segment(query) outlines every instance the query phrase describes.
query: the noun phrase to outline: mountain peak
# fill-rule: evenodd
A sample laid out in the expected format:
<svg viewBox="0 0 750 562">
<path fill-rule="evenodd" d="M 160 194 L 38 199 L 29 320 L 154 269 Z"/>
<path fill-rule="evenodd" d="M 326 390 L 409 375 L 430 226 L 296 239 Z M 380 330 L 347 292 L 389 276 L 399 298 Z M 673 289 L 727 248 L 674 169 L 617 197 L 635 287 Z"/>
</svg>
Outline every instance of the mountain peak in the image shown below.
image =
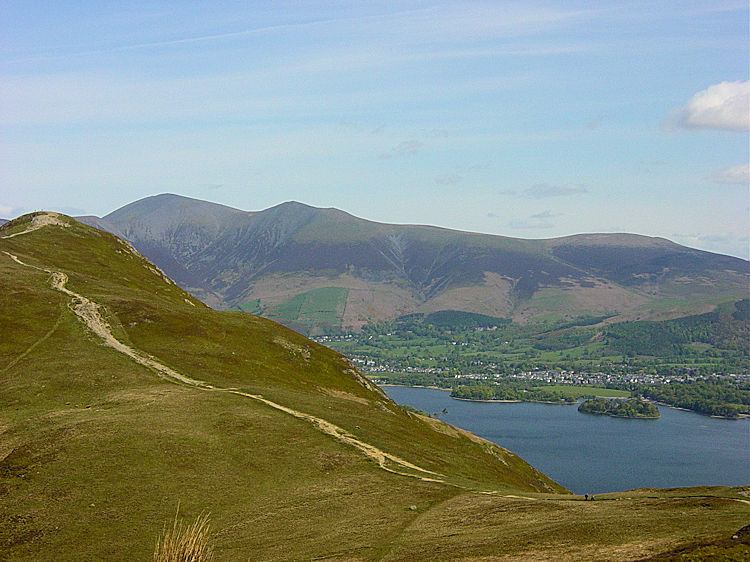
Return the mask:
<svg viewBox="0 0 750 562">
<path fill-rule="evenodd" d="M 679 247 L 679 245 L 663 237 L 657 237 L 628 233 L 585 233 L 553 238 L 548 240 L 550 246 L 572 245 L 577 246 L 607 246 L 630 247 L 639 247 L 643 248 L 648 247 Z"/>
<path fill-rule="evenodd" d="M 290 200 L 273 206 L 265 210 L 288 208 L 295 208 L 314 209 L 318 209 L 320 208 L 310 205 L 294 200 Z"/>
<path fill-rule="evenodd" d="M 240 213 L 246 214 L 248 212 L 220 204 L 168 193 L 143 198 L 122 207 L 110 213 L 103 218 L 109 221 L 117 221 L 127 216 L 150 214 L 157 214 L 168 215 L 178 213 L 189 214 L 193 216 L 202 214 L 221 215 Z"/>
<path fill-rule="evenodd" d="M 281 203 L 259 212 L 281 211 L 282 212 L 307 212 L 329 217 L 356 218 L 351 214 L 334 207 L 317 207 L 293 200 Z"/>
</svg>

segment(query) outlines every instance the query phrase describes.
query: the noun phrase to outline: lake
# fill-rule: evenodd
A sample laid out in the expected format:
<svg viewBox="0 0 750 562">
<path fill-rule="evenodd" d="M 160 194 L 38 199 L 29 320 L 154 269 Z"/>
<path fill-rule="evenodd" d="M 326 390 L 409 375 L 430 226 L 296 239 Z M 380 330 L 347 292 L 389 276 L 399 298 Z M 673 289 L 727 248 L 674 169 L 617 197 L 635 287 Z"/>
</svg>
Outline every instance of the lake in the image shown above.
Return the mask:
<svg viewBox="0 0 750 562">
<path fill-rule="evenodd" d="M 710 485 L 750 485 L 750 419 L 732 420 L 717 419 L 659 405 L 661 417 L 657 420 L 616 418 L 578 413 L 577 406 L 534 403 L 494 403 L 453 400 L 447 391 L 423 388 L 384 386 L 383 390 L 397 403 L 410 405 L 431 414 L 437 413 L 443 421 L 468 430 L 515 453 L 557 482 L 576 493 L 599 493 L 645 487 L 668 487 Z"/>
</svg>

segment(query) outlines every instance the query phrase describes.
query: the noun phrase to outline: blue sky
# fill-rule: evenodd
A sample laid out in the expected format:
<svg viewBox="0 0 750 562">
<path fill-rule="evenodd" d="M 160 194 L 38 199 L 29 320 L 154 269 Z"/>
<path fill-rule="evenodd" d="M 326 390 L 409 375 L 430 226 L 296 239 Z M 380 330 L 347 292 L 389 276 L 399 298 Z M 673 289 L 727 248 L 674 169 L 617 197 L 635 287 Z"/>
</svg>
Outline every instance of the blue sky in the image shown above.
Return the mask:
<svg viewBox="0 0 750 562">
<path fill-rule="evenodd" d="M 748 78 L 748 7 L 746 2 L 604 2 L 162 2 L 0 1 L 0 215 L 6 218 L 40 208 L 102 215 L 141 197 L 168 191 L 255 211 L 289 200 L 339 209 L 376 221 L 427 224 L 527 238 L 543 238 L 585 232 L 632 232 L 663 237 L 694 247 L 748 258 Z"/>
</svg>

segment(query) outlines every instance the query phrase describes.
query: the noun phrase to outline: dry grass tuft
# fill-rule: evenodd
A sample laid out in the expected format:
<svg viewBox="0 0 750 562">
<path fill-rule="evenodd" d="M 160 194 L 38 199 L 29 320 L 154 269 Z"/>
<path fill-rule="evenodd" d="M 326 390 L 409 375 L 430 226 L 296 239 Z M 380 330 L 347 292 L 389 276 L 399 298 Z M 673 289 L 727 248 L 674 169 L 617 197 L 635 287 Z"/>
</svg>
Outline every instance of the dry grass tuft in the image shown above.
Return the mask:
<svg viewBox="0 0 750 562">
<path fill-rule="evenodd" d="M 213 560 L 213 547 L 209 542 L 210 535 L 209 516 L 205 514 L 200 514 L 192 524 L 184 526 L 183 521 L 178 518 L 179 508 L 171 529 L 166 527 L 161 537 L 157 540 L 154 556 L 154 562 L 207 562 Z"/>
</svg>

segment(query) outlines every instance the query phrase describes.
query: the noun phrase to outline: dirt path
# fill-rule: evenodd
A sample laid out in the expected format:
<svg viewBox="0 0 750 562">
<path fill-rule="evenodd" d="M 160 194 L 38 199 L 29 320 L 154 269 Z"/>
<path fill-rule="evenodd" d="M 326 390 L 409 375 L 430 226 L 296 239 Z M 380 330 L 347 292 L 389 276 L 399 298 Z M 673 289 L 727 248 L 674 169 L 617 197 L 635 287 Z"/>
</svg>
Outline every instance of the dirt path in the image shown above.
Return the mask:
<svg viewBox="0 0 750 562">
<path fill-rule="evenodd" d="M 63 312 L 61 312 L 56 321 L 50 330 L 40 338 L 37 340 L 22 353 L 8 364 L 8 365 L 0 371 L 0 375 L 6 372 L 14 366 L 25 357 L 30 354 L 33 350 L 49 338 L 58 328 L 63 318 Z"/>
<path fill-rule="evenodd" d="M 291 409 L 266 399 L 259 395 L 254 395 L 231 389 L 215 389 L 221 391 L 251 398 L 286 413 L 314 424 L 321 431 L 334 437 L 340 441 L 348 444 L 360 450 L 369 457 L 377 461 L 380 467 L 393 472 L 397 472 L 385 466 L 388 461 L 407 469 L 435 476 L 443 476 L 438 473 L 424 469 L 398 457 L 385 452 L 369 444 L 359 440 L 347 433 L 341 428 L 323 419 Z M 421 477 L 422 480 L 431 481 L 443 481 L 430 478 Z"/>
<path fill-rule="evenodd" d="M 23 231 L 0 237 L 0 238 L 7 239 L 26 234 L 34 231 L 48 225 L 56 225 L 66 227 L 71 226 L 65 222 L 60 214 L 52 212 L 45 212 L 37 215 L 32 218 L 30 227 Z"/>
<path fill-rule="evenodd" d="M 387 471 L 406 476 L 418 478 L 425 481 L 444 482 L 441 478 L 441 474 L 422 468 L 396 456 L 385 452 L 370 444 L 357 439 L 343 429 L 324 419 L 292 409 L 264 398 L 260 395 L 251 394 L 230 388 L 220 388 L 202 381 L 188 377 L 168 367 L 149 355 L 125 345 L 114 337 L 110 327 L 100 312 L 100 306 L 93 301 L 67 288 L 68 276 L 64 273 L 34 266 L 23 262 L 16 256 L 4 251 L 16 264 L 46 272 L 51 275 L 50 283 L 53 288 L 73 298 L 68 306 L 85 325 L 102 340 L 105 345 L 131 358 L 140 364 L 156 371 L 160 376 L 201 390 L 228 393 L 249 398 L 312 424 L 320 431 L 333 437 L 341 442 L 354 447 L 378 463 L 379 467 Z M 413 472 L 402 472 L 395 468 L 405 469 Z"/>
</svg>

